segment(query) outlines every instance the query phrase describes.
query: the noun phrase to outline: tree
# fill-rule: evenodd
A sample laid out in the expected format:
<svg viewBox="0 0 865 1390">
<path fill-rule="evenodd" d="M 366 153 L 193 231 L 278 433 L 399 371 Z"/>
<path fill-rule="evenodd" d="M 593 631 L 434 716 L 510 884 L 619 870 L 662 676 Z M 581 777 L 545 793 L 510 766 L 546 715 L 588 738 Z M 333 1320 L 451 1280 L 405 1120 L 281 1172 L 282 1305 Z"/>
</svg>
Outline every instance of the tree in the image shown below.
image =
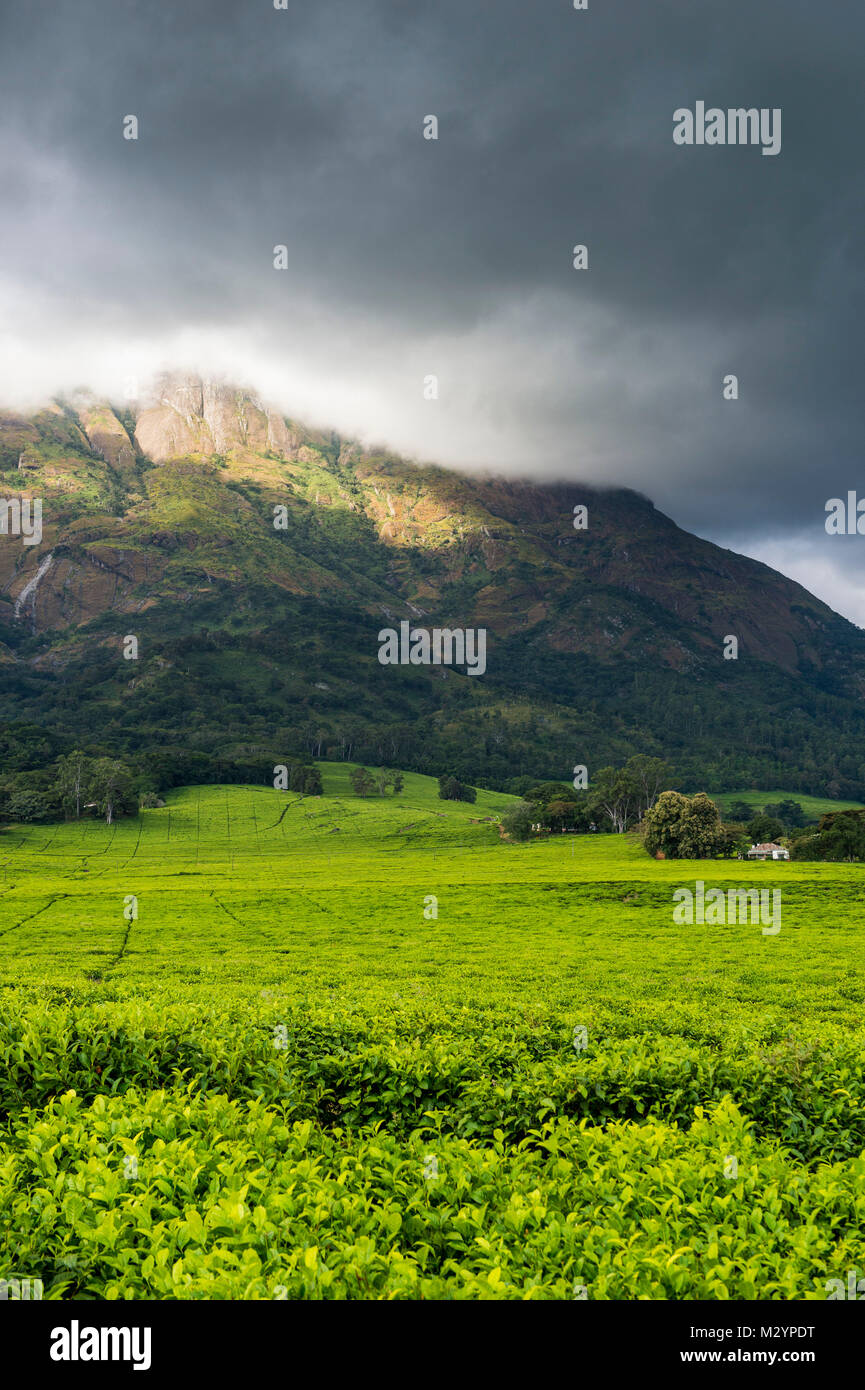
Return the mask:
<svg viewBox="0 0 865 1390">
<path fill-rule="evenodd" d="M 786 836 L 788 843 L 792 843 L 799 839 L 815 835 L 815 827 L 813 824 L 800 827 L 792 827 Z"/>
<path fill-rule="evenodd" d="M 394 795 L 398 795 L 402 792 L 404 785 L 404 778 L 402 772 L 397 771 L 392 774 L 392 786 Z"/>
<path fill-rule="evenodd" d="M 783 834 L 784 828 L 782 822 L 775 817 L 760 813 L 749 820 L 746 828 L 754 843 L 767 843 L 776 841 Z"/>
<path fill-rule="evenodd" d="M 818 826 L 818 832 L 822 833 L 831 829 L 838 818 L 842 816 L 845 818 L 851 817 L 856 820 L 865 821 L 865 808 L 860 809 L 850 809 L 843 811 L 832 811 L 821 815 Z"/>
<path fill-rule="evenodd" d="M 289 789 L 304 795 L 321 795 L 323 791 L 320 770 L 313 765 L 301 763 L 291 764 L 289 776 Z"/>
<path fill-rule="evenodd" d="M 81 749 L 57 759 L 57 774 L 58 786 L 64 807 L 71 810 L 74 806 L 75 819 L 80 819 L 81 811 L 85 788 L 91 773 L 90 761 Z"/>
<path fill-rule="evenodd" d="M 519 797 L 528 797 L 528 794 L 534 786 L 533 779 L 528 775 L 524 775 L 508 780 L 504 788 L 507 793 Z"/>
<path fill-rule="evenodd" d="M 375 790 L 376 784 L 372 776 L 365 767 L 353 768 L 350 774 L 350 780 L 353 788 L 357 795 L 363 797 L 368 797 Z"/>
<path fill-rule="evenodd" d="M 674 791 L 665 791 L 659 797 L 654 808 L 644 817 L 644 843 L 647 851 L 654 856 L 659 855 L 669 858 L 679 857 L 679 846 L 683 833 L 683 828 L 689 807 L 689 799 L 682 794 Z"/>
<path fill-rule="evenodd" d="M 862 812 L 849 811 L 838 813 L 831 813 L 822 817 L 818 834 L 797 839 L 793 844 L 792 855 L 795 859 L 815 859 L 839 862 L 852 862 L 865 859 L 865 819 Z"/>
<path fill-rule="evenodd" d="M 566 800 L 576 804 L 578 800 L 578 793 L 571 786 L 562 782 L 550 781 L 531 785 L 521 793 L 523 799 L 540 807 L 544 807 L 554 800 Z"/>
<path fill-rule="evenodd" d="M 732 822 L 740 822 L 744 824 L 751 820 L 754 813 L 754 808 L 748 803 L 741 800 L 737 800 L 730 803 L 728 810 L 728 814 Z"/>
<path fill-rule="evenodd" d="M 591 801 L 592 809 L 609 817 L 614 832 L 622 834 L 633 822 L 637 813 L 639 790 L 636 780 L 629 777 L 625 769 L 616 769 L 610 766 L 601 769 L 593 780 L 591 788 Z"/>
<path fill-rule="evenodd" d="M 768 804 L 763 808 L 765 815 L 779 819 L 785 827 L 797 828 L 805 825 L 805 814 L 802 805 L 797 801 L 790 799 L 785 799 L 778 803 Z"/>
<path fill-rule="evenodd" d="M 668 764 L 659 758 L 642 755 L 635 755 L 628 760 L 623 771 L 626 777 L 634 789 L 636 800 L 636 818 L 642 820 L 646 812 L 654 806 L 661 791 L 670 780 L 671 774 Z"/>
<path fill-rule="evenodd" d="M 93 797 L 101 814 L 105 815 L 106 823 L 110 825 L 113 821 L 116 814 L 121 814 L 129 808 L 132 800 L 132 779 L 130 769 L 117 759 L 100 758 L 93 765 L 88 794 Z M 138 802 L 133 802 L 136 810 Z"/>
<path fill-rule="evenodd" d="M 4 811 L 4 815 L 8 820 L 19 823 L 37 823 L 46 821 L 52 818 L 52 810 L 48 796 L 40 791 L 23 789 L 14 792 L 10 797 Z"/>
<path fill-rule="evenodd" d="M 302 794 L 305 775 L 305 765 L 301 764 L 291 764 L 289 771 L 289 776 L 288 789 Z"/>
<path fill-rule="evenodd" d="M 302 789 L 304 795 L 321 796 L 323 792 L 322 776 L 319 768 L 312 766 L 304 769 L 304 775 Z"/>
<path fill-rule="evenodd" d="M 519 801 L 502 813 L 501 825 L 512 840 L 525 841 L 530 837 L 532 826 L 535 822 L 535 808 L 532 803 L 525 801 Z"/>
<path fill-rule="evenodd" d="M 821 860 L 825 858 L 825 842 L 822 835 L 813 833 L 798 838 L 793 842 L 790 849 L 791 859 L 796 860 Z"/>
<path fill-rule="evenodd" d="M 826 858 L 834 860 L 851 862 L 865 858 L 865 823 L 854 814 L 840 814 L 835 819 L 830 828 L 821 832 L 826 846 Z"/>
<path fill-rule="evenodd" d="M 739 823 L 727 822 L 722 822 L 719 852 L 726 857 L 743 857 L 750 847 L 751 842 L 743 825 Z"/>
<path fill-rule="evenodd" d="M 578 793 L 569 785 L 558 782 L 546 782 L 529 786 L 522 798 L 533 807 L 533 821 L 555 828 L 564 828 L 565 824 L 580 832 L 588 832 L 591 821 L 586 791 Z"/>
<path fill-rule="evenodd" d="M 684 826 L 684 832 L 680 842 L 680 858 L 705 858 L 712 857 L 720 852 L 723 846 L 723 835 L 719 811 L 714 802 L 704 793 L 700 792 L 690 799 L 690 803 Z"/>
<path fill-rule="evenodd" d="M 557 799 L 550 802 L 545 809 L 544 818 L 552 829 L 560 829 L 563 833 L 566 824 L 572 824 L 575 818 L 576 810 L 575 803 L 565 799 Z"/>
<path fill-rule="evenodd" d="M 725 846 L 725 839 L 717 807 L 704 792 L 690 798 L 675 791 L 665 791 L 659 796 L 654 807 L 648 811 L 644 819 L 644 841 L 647 851 L 654 856 L 660 854 L 668 858 L 708 858 L 722 852 Z"/>
<path fill-rule="evenodd" d="M 670 769 L 662 759 L 641 755 L 633 755 L 620 770 L 610 767 L 602 768 L 593 779 L 590 790 L 590 806 L 594 813 L 606 815 L 616 833 L 623 833 L 634 824 L 641 821 L 649 810 L 654 806 L 663 787 L 670 777 Z"/>
<path fill-rule="evenodd" d="M 476 801 L 476 789 L 463 783 L 453 775 L 442 774 L 439 778 L 439 799 L 454 800 L 472 803 Z"/>
</svg>

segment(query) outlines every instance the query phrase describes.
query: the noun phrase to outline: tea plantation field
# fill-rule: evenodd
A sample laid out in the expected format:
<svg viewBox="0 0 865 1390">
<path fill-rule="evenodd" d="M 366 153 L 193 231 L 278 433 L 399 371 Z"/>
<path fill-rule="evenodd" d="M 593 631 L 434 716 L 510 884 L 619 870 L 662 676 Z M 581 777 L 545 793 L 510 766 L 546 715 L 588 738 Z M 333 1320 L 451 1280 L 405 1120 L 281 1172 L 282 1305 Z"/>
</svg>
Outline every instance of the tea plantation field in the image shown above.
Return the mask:
<svg viewBox="0 0 865 1390">
<path fill-rule="evenodd" d="M 475 805 L 439 802 L 433 780 L 407 773 L 402 795 L 363 801 L 350 792 L 347 766 L 322 764 L 325 796 L 307 799 L 258 787 L 190 787 L 134 820 L 7 828 L 0 837 L 0 1276 L 40 1278 L 50 1299 L 827 1299 L 826 1282 L 865 1268 L 865 872 L 861 866 L 812 863 L 652 862 L 629 836 L 560 836 L 522 845 L 503 843 L 494 819 L 510 799 L 481 792 Z M 699 878 L 708 885 L 782 888 L 782 931 L 765 936 L 758 925 L 676 926 L 671 894 Z"/>
</svg>

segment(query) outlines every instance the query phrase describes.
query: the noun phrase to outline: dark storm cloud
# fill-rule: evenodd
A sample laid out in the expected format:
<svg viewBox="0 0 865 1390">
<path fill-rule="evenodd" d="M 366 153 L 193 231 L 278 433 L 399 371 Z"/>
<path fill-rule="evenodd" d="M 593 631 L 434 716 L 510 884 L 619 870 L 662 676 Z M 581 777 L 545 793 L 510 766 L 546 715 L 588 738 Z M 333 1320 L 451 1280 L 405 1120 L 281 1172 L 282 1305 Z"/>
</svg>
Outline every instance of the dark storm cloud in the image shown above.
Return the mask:
<svg viewBox="0 0 865 1390">
<path fill-rule="evenodd" d="M 339 427 L 354 425 L 424 457 L 638 485 L 685 526 L 747 546 L 790 544 L 789 564 L 837 566 L 853 585 L 860 568 L 856 544 L 833 546 L 822 531 L 824 500 L 857 485 L 862 434 L 861 79 L 865 11 L 778 0 L 711 3 L 593 0 L 579 13 L 565 0 L 421 3 L 259 3 L 154 5 L 85 0 L 73 7 L 18 6 L 6 16 L 0 64 L 5 215 L 0 233 L 0 281 L 18 286 L 5 329 L 13 344 L 50 329 L 75 361 L 87 361 L 84 338 L 171 340 L 184 330 L 212 331 L 246 346 L 250 372 L 267 361 Z M 671 141 L 674 109 L 707 105 L 782 108 L 782 153 L 766 158 L 758 148 L 680 148 Z M 440 373 L 443 393 L 432 417 L 417 384 L 427 371 Z M 741 400 L 722 401 L 721 376 L 738 374 Z M 589 245 L 589 272 L 572 270 L 570 247 Z M 124 114 L 140 117 L 140 140 L 121 139 Z M 272 270 L 272 246 L 289 246 L 289 271 Z M 440 119 L 438 142 L 420 138 L 426 113 Z M 55 342 L 47 375 L 63 357 Z"/>
</svg>

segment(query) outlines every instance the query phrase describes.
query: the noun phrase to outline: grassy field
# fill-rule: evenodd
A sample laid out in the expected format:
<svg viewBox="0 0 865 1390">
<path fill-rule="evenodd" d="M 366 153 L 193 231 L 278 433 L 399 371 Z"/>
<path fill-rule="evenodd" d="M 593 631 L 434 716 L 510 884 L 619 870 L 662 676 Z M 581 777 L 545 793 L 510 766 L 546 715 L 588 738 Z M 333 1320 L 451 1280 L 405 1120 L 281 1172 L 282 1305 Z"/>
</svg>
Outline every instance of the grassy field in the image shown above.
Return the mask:
<svg viewBox="0 0 865 1390">
<path fill-rule="evenodd" d="M 133 821 L 7 828 L 0 838 L 0 1275 L 40 1278 L 49 1298 L 826 1299 L 826 1281 L 865 1266 L 865 903 L 862 866 L 817 863 L 653 862 L 629 836 L 553 836 L 523 845 L 503 843 L 494 819 L 510 799 L 480 792 L 475 806 L 438 801 L 433 780 L 407 773 L 401 796 L 362 801 L 350 792 L 347 766 L 322 764 L 325 795 L 316 800 L 254 787 L 186 788 Z M 676 926 L 672 892 L 700 878 L 708 885 L 782 888 L 782 931 L 769 937 L 754 925 Z"/>
</svg>

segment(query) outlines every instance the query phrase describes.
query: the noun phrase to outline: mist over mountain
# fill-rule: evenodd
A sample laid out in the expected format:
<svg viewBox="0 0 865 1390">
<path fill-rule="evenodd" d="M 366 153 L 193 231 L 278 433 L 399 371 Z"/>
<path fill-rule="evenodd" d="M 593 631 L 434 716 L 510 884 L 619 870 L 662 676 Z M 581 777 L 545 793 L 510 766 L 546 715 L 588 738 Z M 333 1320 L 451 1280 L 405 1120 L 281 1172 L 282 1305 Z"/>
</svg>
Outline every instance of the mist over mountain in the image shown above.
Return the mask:
<svg viewBox="0 0 865 1390">
<path fill-rule="evenodd" d="M 865 792 L 865 634 L 779 572 L 685 532 L 638 492 L 461 473 L 416 463 L 286 418 L 246 386 L 168 373 L 141 400 L 121 406 L 81 392 L 27 415 L 0 409 L 0 494 L 42 499 L 41 540 L 0 536 L 0 716 L 14 725 L 4 752 L 13 762 L 81 743 L 106 751 L 174 750 L 177 767 L 193 755 L 245 761 L 263 776 L 293 751 L 454 773 L 501 788 L 523 775 L 569 778 L 576 762 L 594 769 L 639 751 L 668 757 L 682 785 L 786 787 L 841 797 Z M 486 671 L 474 677 L 454 667 L 380 664 L 378 633 L 407 619 L 414 628 L 485 629 Z M 586 508 L 585 529 L 574 527 L 576 507 Z"/>
</svg>

